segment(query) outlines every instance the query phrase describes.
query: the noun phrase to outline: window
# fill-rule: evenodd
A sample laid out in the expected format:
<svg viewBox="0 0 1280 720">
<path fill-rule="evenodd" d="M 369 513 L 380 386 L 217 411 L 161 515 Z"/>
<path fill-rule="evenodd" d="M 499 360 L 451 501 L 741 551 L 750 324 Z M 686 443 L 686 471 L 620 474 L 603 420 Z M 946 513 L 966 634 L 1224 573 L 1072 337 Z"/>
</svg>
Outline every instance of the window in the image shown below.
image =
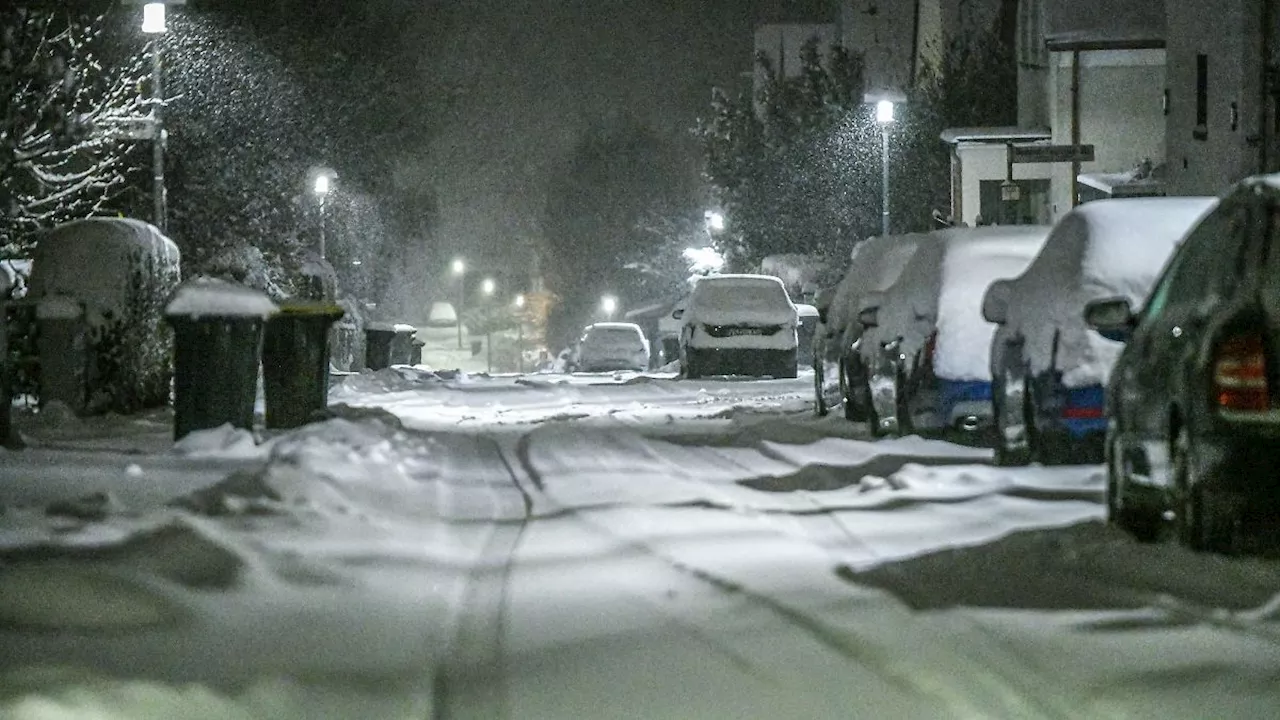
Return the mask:
<svg viewBox="0 0 1280 720">
<path fill-rule="evenodd" d="M 1226 290 L 1223 286 L 1238 278 L 1234 269 L 1236 260 L 1239 256 L 1244 226 L 1248 219 L 1247 209 L 1238 204 L 1220 207 L 1202 220 L 1190 233 L 1167 266 L 1141 313 L 1144 320 L 1160 315 L 1170 302 L 1199 302 Z"/>
<path fill-rule="evenodd" d="M 1208 114 L 1208 97 L 1207 93 L 1208 75 L 1208 56 L 1202 53 L 1196 56 L 1196 125 L 1193 131 L 1193 137 L 1199 140 L 1207 140 L 1208 130 L 1207 126 Z"/>
</svg>

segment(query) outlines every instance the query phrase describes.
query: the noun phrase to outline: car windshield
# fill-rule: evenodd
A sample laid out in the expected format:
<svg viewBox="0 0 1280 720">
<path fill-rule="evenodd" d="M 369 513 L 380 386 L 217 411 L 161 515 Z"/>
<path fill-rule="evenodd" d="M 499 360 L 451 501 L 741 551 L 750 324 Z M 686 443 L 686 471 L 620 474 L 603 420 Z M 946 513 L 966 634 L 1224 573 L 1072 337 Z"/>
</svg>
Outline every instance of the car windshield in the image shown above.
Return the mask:
<svg viewBox="0 0 1280 720">
<path fill-rule="evenodd" d="M 0 11 L 0 720 L 682 719 L 1268 718 L 1280 715 L 1280 335 L 1280 273 L 1240 252 L 1275 278 L 1266 303 L 1223 262 L 1266 224 L 1256 207 L 1280 192 L 1280 158 L 1277 106 L 1280 8 L 1264 0 L 16 0 Z M 1072 214 L 1098 216 L 1105 241 L 1061 263 L 1090 271 L 1106 292 L 1086 299 L 1059 275 L 1027 285 L 1026 309 L 1061 296 L 1062 317 L 997 328 L 979 313 L 991 282 L 1020 273 L 1036 247 L 948 256 L 953 240 L 1044 232 Z M 1137 296 L 1154 280 L 1171 226 L 1227 188 L 1247 213 L 1201 246 L 1135 325 L 1116 303 L 1084 307 L 1088 301 Z M 1248 289 L 1220 306 L 1253 315 L 1200 317 L 1197 291 Z M 1142 202 L 1183 207 L 1120 225 L 1106 208 Z"/>
</svg>

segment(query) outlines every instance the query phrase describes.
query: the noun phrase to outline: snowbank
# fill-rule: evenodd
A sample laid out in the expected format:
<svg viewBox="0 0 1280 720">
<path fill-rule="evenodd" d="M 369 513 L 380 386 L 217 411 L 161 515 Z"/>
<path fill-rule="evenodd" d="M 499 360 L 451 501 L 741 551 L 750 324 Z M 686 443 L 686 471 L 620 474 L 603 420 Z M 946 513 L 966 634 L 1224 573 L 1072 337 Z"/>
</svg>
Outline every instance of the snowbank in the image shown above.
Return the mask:
<svg viewBox="0 0 1280 720">
<path fill-rule="evenodd" d="M 83 304 L 85 325 L 88 335 L 85 386 L 94 389 L 82 410 L 91 413 L 110 411 L 126 413 L 168 402 L 172 337 L 162 320 L 163 305 L 180 280 L 180 257 L 178 247 L 155 227 L 141 221 L 119 218 L 93 218 L 60 225 L 41 237 L 34 252 L 29 297 L 36 300 L 63 295 Z"/>
<path fill-rule="evenodd" d="M 1041 252 L 1021 276 L 1011 281 L 1006 322 L 997 334 L 997 342 L 1020 333 L 1025 339 L 1025 350 L 1032 374 L 1047 372 L 1052 361 L 1054 336 L 1058 334 L 1057 368 L 1063 370 L 1063 383 L 1072 388 L 1105 383 L 1123 345 L 1107 340 L 1088 328 L 1083 319 L 1083 309 L 1090 300 L 1116 296 L 1128 298 L 1133 308 L 1141 307 L 1169 257 L 1193 225 L 1218 202 L 1206 197 L 1168 198 L 1101 200 L 1081 205 L 1065 216 L 1054 229 Z"/>
</svg>

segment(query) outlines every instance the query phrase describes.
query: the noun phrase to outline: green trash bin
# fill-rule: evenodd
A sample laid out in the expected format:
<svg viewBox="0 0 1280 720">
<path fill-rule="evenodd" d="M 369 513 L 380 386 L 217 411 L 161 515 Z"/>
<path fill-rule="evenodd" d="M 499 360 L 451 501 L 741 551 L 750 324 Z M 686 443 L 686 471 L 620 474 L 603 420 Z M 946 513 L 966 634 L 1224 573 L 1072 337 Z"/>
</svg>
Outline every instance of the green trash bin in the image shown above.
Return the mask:
<svg viewBox="0 0 1280 720">
<path fill-rule="evenodd" d="M 265 402 L 265 424 L 267 428 L 297 428 L 311 421 L 315 413 L 324 409 L 327 404 L 329 380 L 329 328 L 345 314 L 339 306 L 321 302 L 282 304 L 279 314 L 272 316 L 266 324 L 262 358 Z"/>
<path fill-rule="evenodd" d="M 278 308 L 265 294 L 248 287 L 217 280 L 202 278 L 180 285 L 166 309 L 165 316 L 174 331 L 174 438 L 179 439 L 194 431 L 213 428 L 229 423 L 235 427 L 252 431 L 260 357 L 266 321 Z"/>
<path fill-rule="evenodd" d="M 395 327 L 387 323 L 373 323 L 365 328 L 366 347 L 365 364 L 368 369 L 376 371 L 390 367 L 394 363 L 393 344 L 396 336 Z"/>
</svg>

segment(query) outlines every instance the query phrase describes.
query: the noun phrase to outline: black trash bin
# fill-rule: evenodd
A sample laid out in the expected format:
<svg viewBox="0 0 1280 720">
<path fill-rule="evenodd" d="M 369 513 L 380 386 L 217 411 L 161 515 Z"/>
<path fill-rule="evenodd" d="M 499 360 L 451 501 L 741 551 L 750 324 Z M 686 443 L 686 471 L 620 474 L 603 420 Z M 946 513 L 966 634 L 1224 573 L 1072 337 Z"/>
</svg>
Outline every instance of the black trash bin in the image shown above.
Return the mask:
<svg viewBox="0 0 1280 720">
<path fill-rule="evenodd" d="M 174 330 L 174 438 L 178 440 L 193 431 L 213 428 L 229 423 L 235 427 L 252 430 L 260 357 L 266 320 L 277 311 L 276 306 L 267 296 L 251 288 L 221 281 L 201 278 L 180 286 L 166 309 L 166 319 Z"/>
<path fill-rule="evenodd" d="M 392 364 L 414 364 L 413 359 L 413 343 L 415 339 L 417 328 L 411 325 L 403 324 L 397 324 L 393 326 L 395 336 L 392 342 L 391 359 Z"/>
<path fill-rule="evenodd" d="M 412 343 L 412 348 L 410 362 L 411 365 L 421 365 L 422 363 L 424 342 L 420 340 L 414 339 Z"/>
<path fill-rule="evenodd" d="M 345 314 L 340 307 L 326 303 L 308 302 L 282 305 L 279 313 L 267 320 L 262 356 L 265 402 L 265 424 L 267 428 L 293 428 L 308 424 L 316 412 L 324 409 L 327 404 L 329 380 L 329 328 Z"/>
<path fill-rule="evenodd" d="M 365 364 L 368 369 L 376 371 L 390 367 L 393 362 L 393 342 L 397 336 L 393 326 L 386 323 L 374 323 L 365 328 L 366 346 L 366 357 Z"/>
</svg>

